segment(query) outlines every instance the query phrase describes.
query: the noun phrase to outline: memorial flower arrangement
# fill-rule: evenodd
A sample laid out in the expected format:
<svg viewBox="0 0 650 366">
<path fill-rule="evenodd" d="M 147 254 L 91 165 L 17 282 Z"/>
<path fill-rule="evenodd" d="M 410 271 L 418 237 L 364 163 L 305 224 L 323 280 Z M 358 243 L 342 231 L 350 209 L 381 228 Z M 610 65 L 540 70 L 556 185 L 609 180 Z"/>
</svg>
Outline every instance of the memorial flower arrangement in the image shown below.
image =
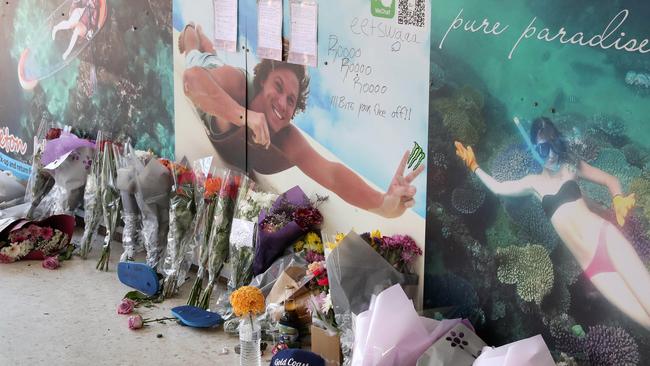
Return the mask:
<svg viewBox="0 0 650 366">
<path fill-rule="evenodd" d="M 203 283 L 206 273 L 209 256 L 209 242 L 215 211 L 218 203 L 220 191 L 223 179 L 221 175 L 217 176 L 209 175 L 205 176 L 195 168 L 195 173 L 197 178 L 197 182 L 195 196 L 195 201 L 197 209 L 195 227 L 194 238 L 197 247 L 198 269 L 196 278 L 191 290 L 187 303 L 189 305 L 198 306 L 201 293 L 203 289 Z"/>
<path fill-rule="evenodd" d="M 255 249 L 255 257 L 253 267 L 254 276 L 262 273 L 282 254 L 287 247 L 291 245 L 308 231 L 319 231 L 324 219 L 318 208 L 328 197 L 317 196 L 311 201 L 297 185 L 280 195 L 269 210 L 262 210 L 258 219 L 259 232 L 257 245 Z"/>
<path fill-rule="evenodd" d="M 177 292 L 178 287 L 184 280 L 186 269 L 181 268 L 191 241 L 193 240 L 193 231 L 194 217 L 196 213 L 196 208 L 194 198 L 195 183 L 194 173 L 186 164 L 180 163 L 173 163 L 169 161 L 164 162 L 170 171 L 173 179 L 172 193 L 170 198 L 169 227 L 166 257 L 163 265 L 165 278 L 163 286 L 163 296 L 166 298 L 170 297 Z"/>
<path fill-rule="evenodd" d="M 115 144 L 109 141 L 104 141 L 101 147 L 102 153 L 102 162 L 99 182 L 101 187 L 100 192 L 102 210 L 104 222 L 107 231 L 104 242 L 101 255 L 95 269 L 107 271 L 110 259 L 111 243 L 121 216 L 121 196 L 116 184 L 117 176 L 117 160 L 121 153 L 119 147 Z"/>
<path fill-rule="evenodd" d="M 84 231 L 80 243 L 80 256 L 85 259 L 89 253 L 92 247 L 92 240 L 100 224 L 102 217 L 101 189 L 100 180 L 102 156 L 102 134 L 100 130 L 97 136 L 95 153 L 91 162 L 90 171 L 86 179 L 83 201 L 84 201 Z"/>
<path fill-rule="evenodd" d="M 212 292 L 224 264 L 229 257 L 230 234 L 236 202 L 242 180 L 242 174 L 232 171 L 227 171 L 224 177 L 219 193 L 219 200 L 215 212 L 209 242 L 208 277 L 208 283 L 201 295 L 199 306 L 204 309 L 209 309 Z"/>
</svg>

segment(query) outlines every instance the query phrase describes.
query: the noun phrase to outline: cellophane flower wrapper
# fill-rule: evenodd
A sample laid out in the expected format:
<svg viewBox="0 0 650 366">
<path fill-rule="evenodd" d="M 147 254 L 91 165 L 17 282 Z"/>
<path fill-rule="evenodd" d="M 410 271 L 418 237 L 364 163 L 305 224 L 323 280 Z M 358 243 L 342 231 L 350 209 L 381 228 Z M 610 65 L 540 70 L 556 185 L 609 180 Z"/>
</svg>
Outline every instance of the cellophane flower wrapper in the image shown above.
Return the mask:
<svg viewBox="0 0 650 366">
<path fill-rule="evenodd" d="M 228 170 L 224 177 L 219 194 L 219 199 L 211 229 L 211 233 L 209 242 L 208 279 L 208 283 L 201 296 L 200 307 L 204 309 L 209 309 L 213 290 L 222 269 L 229 256 L 230 235 L 237 197 L 239 192 L 240 184 L 244 177 L 241 173 L 232 170 Z"/>
<path fill-rule="evenodd" d="M 163 288 L 163 296 L 166 298 L 172 297 L 177 291 L 180 286 L 184 283 L 186 274 L 190 264 L 186 259 L 186 253 L 193 239 L 194 219 L 196 212 L 194 197 L 195 184 L 192 170 L 188 167 L 186 162 L 172 164 L 172 177 L 174 182 L 170 196 L 170 200 L 169 217 L 170 221 L 165 258 L 163 265 L 163 273 L 165 277 Z"/>
<path fill-rule="evenodd" d="M 116 183 L 117 181 L 117 161 L 121 156 L 121 151 L 117 145 L 109 141 L 103 141 L 102 152 L 102 162 L 100 178 L 102 211 L 104 224 L 106 228 L 106 234 L 101 255 L 96 267 L 99 270 L 107 271 L 110 258 L 111 245 L 114 234 L 120 219 L 121 211 L 121 195 Z"/>
<path fill-rule="evenodd" d="M 15 176 L 9 172 L 0 171 L 0 209 L 5 207 L 9 207 L 22 202 L 26 193 L 25 188 Z"/>
<path fill-rule="evenodd" d="M 199 306 L 200 296 L 203 290 L 203 283 L 207 276 L 207 268 L 209 257 L 209 242 L 215 211 L 218 204 L 220 188 L 226 171 L 222 169 L 217 169 L 211 168 L 212 161 L 212 157 L 209 157 L 196 160 L 193 164 L 193 168 L 196 180 L 195 199 L 195 204 L 197 209 L 193 239 L 194 248 L 190 251 L 196 256 L 196 261 L 198 265 L 197 275 L 189 295 L 187 305 Z"/>
<path fill-rule="evenodd" d="M 142 238 L 146 253 L 146 264 L 153 269 L 160 273 L 168 236 L 169 226 L 169 216 L 170 194 L 173 181 L 170 170 L 157 158 L 142 162 L 135 159 L 134 165 L 136 169 L 136 201 L 142 217 Z"/>
<path fill-rule="evenodd" d="M 349 360 L 354 339 L 353 314 L 359 314 L 368 309 L 373 296 L 378 294 L 385 289 L 395 284 L 409 283 L 409 277 L 399 272 L 356 233 L 350 232 L 329 255 L 326 260 L 331 297 L 336 321 L 341 332 L 341 342 L 344 358 Z"/>
<path fill-rule="evenodd" d="M 41 161 L 43 151 L 46 143 L 44 125 L 40 126 L 39 131 L 34 138 L 32 164 L 30 176 L 28 180 L 25 198 L 25 202 L 32 202 L 26 214 L 27 218 L 33 218 L 39 205 L 43 199 L 51 190 L 55 183 L 54 178 L 49 172 L 44 169 L 44 166 Z"/>
<path fill-rule="evenodd" d="M 47 215 L 54 214 L 73 214 L 76 209 L 82 205 L 84 188 L 87 176 L 90 171 L 95 143 L 78 137 L 70 132 L 64 131 L 57 137 L 46 142 L 41 159 L 41 163 L 54 179 L 55 185 L 45 200 L 49 201 Z"/>
<path fill-rule="evenodd" d="M 278 197 L 274 203 L 270 210 L 262 210 L 259 215 L 258 220 L 258 231 L 253 268 L 253 274 L 257 275 L 264 272 L 272 263 L 284 253 L 285 249 L 296 241 L 300 236 L 304 235 L 304 229 L 299 225 L 295 221 L 291 220 L 282 227 L 273 231 L 265 230 L 263 223 L 267 217 L 288 207 L 307 207 L 311 205 L 309 199 L 299 187 L 295 186 Z"/>
<path fill-rule="evenodd" d="M 92 247 L 92 242 L 103 217 L 102 213 L 101 192 L 100 178 L 102 158 L 101 143 L 104 135 L 99 131 L 95 143 L 95 148 L 91 165 L 90 170 L 86 178 L 86 183 L 84 189 L 84 195 L 83 199 L 84 205 L 84 231 L 80 243 L 80 254 L 82 258 L 86 258 Z"/>
<path fill-rule="evenodd" d="M 142 247 L 142 238 L 141 234 L 142 224 L 141 216 L 135 196 L 136 188 L 136 168 L 135 163 L 138 158 L 129 141 L 124 146 L 123 156 L 117 160 L 117 176 L 116 185 L 120 192 L 122 203 L 122 219 L 123 223 L 122 238 L 123 253 L 120 257 L 120 262 L 129 261 L 133 261 L 137 248 Z"/>
</svg>

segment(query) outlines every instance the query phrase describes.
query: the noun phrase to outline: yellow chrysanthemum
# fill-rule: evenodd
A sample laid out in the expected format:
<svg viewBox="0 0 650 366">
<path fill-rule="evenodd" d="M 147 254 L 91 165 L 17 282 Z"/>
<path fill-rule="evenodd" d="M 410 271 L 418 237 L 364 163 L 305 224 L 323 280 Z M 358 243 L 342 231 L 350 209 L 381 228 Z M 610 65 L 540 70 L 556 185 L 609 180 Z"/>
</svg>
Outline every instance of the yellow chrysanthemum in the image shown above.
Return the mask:
<svg viewBox="0 0 650 366">
<path fill-rule="evenodd" d="M 233 308 L 235 315 L 240 316 L 251 314 L 259 314 L 265 311 L 265 299 L 260 289 L 252 286 L 242 286 L 230 295 L 230 302 Z"/>
<path fill-rule="evenodd" d="M 305 248 L 316 252 L 322 254 L 323 252 L 323 246 L 322 242 L 320 238 L 317 233 L 311 232 L 306 235 L 305 240 Z"/>
<path fill-rule="evenodd" d="M 337 245 L 339 243 L 345 238 L 345 234 L 341 233 L 337 233 L 335 237 L 335 241 Z"/>
<path fill-rule="evenodd" d="M 370 235 L 371 238 L 375 238 L 378 239 L 382 238 L 382 235 L 379 229 L 372 231 Z"/>
<path fill-rule="evenodd" d="M 298 240 L 294 245 L 294 251 L 296 252 L 300 252 L 305 246 L 305 241 L 301 240 Z"/>
</svg>

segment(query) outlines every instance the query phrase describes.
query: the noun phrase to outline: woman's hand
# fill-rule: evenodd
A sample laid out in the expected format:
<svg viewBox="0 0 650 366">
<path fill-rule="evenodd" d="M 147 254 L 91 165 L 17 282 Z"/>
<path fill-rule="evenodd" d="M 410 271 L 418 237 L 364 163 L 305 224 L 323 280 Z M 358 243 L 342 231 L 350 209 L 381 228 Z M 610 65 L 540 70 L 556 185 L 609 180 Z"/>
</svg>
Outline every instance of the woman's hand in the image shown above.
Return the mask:
<svg viewBox="0 0 650 366">
<path fill-rule="evenodd" d="M 270 145 L 270 137 L 268 124 L 266 120 L 265 115 L 261 113 L 249 111 L 247 121 L 247 127 L 251 130 L 254 143 L 261 145 L 267 150 Z"/>
<path fill-rule="evenodd" d="M 405 170 L 410 152 L 407 150 L 403 157 L 391 182 L 386 193 L 383 194 L 382 201 L 380 207 L 372 211 L 380 215 L 388 218 L 392 218 L 400 216 L 404 213 L 407 208 L 411 208 L 415 205 L 414 196 L 417 188 L 410 184 L 424 169 L 424 164 L 404 177 Z"/>
<path fill-rule="evenodd" d="M 473 172 L 479 167 L 476 161 L 475 155 L 471 146 L 464 147 L 462 143 L 456 141 L 454 142 L 456 149 L 456 153 L 463 161 L 468 168 Z"/>
<path fill-rule="evenodd" d="M 615 212 L 617 221 L 620 226 L 624 226 L 626 217 L 629 211 L 635 204 L 635 194 L 633 193 L 627 196 L 624 196 L 620 194 L 613 197 L 612 206 Z"/>
</svg>

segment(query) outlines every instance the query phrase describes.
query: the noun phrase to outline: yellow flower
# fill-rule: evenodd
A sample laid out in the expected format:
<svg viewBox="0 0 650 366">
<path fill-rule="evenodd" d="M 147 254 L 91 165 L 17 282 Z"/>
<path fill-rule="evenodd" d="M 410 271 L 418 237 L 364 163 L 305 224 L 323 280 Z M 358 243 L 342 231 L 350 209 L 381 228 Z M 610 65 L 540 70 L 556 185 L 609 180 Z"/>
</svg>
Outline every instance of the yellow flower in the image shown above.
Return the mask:
<svg viewBox="0 0 650 366">
<path fill-rule="evenodd" d="M 379 229 L 372 231 L 370 235 L 371 238 L 378 239 L 382 238 L 382 235 Z"/>
<path fill-rule="evenodd" d="M 321 254 L 323 253 L 323 246 L 322 242 L 320 238 L 317 233 L 312 232 L 310 232 L 306 235 L 305 240 L 305 247 L 310 250 L 314 251 Z"/>
<path fill-rule="evenodd" d="M 260 289 L 252 286 L 242 286 L 230 295 L 230 302 L 233 308 L 234 313 L 238 316 L 253 314 L 259 314 L 265 311 L 265 299 Z"/>
<path fill-rule="evenodd" d="M 295 252 L 299 252 L 304 249 L 305 244 L 306 243 L 302 240 L 298 240 L 294 245 L 294 250 Z"/>
<path fill-rule="evenodd" d="M 337 245 L 339 243 L 345 238 L 345 234 L 341 233 L 337 233 L 335 237 L 335 241 Z"/>
</svg>

